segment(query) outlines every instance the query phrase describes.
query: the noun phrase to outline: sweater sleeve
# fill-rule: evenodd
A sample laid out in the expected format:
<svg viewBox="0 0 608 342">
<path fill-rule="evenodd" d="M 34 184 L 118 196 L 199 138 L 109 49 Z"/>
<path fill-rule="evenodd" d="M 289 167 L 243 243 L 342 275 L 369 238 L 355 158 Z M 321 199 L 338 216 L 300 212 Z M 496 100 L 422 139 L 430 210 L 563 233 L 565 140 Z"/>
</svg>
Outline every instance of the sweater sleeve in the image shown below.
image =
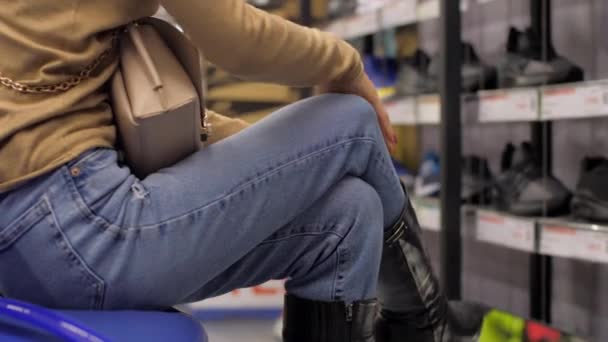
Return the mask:
<svg viewBox="0 0 608 342">
<path fill-rule="evenodd" d="M 162 4 L 184 29 L 208 60 L 235 75 L 248 80 L 277 83 L 292 86 L 314 86 L 330 82 L 336 83 L 349 82 L 361 76 L 363 72 L 362 63 L 358 53 L 352 46 L 330 34 L 314 29 L 306 28 L 257 9 L 241 0 L 161 0 Z"/>
</svg>

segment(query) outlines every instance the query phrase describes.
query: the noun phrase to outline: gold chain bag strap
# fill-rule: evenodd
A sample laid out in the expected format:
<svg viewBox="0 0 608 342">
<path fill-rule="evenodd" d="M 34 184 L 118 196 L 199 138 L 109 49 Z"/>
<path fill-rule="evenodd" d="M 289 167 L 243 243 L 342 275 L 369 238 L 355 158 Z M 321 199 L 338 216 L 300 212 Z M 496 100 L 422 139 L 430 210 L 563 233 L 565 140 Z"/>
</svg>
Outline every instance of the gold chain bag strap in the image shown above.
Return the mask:
<svg viewBox="0 0 608 342">
<path fill-rule="evenodd" d="M 122 34 L 114 32 L 111 46 L 103 52 L 77 75 L 61 83 L 49 85 L 29 85 L 15 81 L 0 74 L 0 85 L 21 93 L 34 94 L 49 94 L 66 92 L 88 79 L 94 71 L 112 55 L 115 46 L 119 44 L 119 67 L 111 81 L 112 107 L 126 161 L 135 175 L 142 178 L 162 168 L 170 166 L 200 149 L 210 132 L 204 106 L 204 70 L 202 58 L 198 50 L 185 35 L 172 25 L 158 18 L 148 18 L 137 23 L 129 25 Z"/>
<path fill-rule="evenodd" d="M 5 76 L 0 71 L 0 85 L 21 93 L 32 94 L 49 94 L 65 92 L 80 84 L 83 81 L 90 78 L 92 72 L 98 68 L 111 55 L 115 48 L 119 35 L 117 31 L 112 34 L 111 45 L 100 54 L 92 63 L 88 65 L 76 76 L 71 77 L 66 81 L 50 85 L 36 85 L 34 86 L 21 83 Z"/>
</svg>

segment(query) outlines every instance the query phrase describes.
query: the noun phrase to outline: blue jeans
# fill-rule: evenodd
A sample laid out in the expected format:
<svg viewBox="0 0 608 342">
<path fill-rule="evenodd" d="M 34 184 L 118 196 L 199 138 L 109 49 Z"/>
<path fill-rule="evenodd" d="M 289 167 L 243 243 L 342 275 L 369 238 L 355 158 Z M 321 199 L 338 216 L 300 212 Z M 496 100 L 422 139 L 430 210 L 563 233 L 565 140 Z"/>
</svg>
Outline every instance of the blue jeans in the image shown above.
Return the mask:
<svg viewBox="0 0 608 342">
<path fill-rule="evenodd" d="M 397 219 L 406 200 L 383 140 L 374 111 L 366 101 L 351 95 L 324 95 L 291 105 L 242 132 L 206 148 L 175 165 L 139 180 L 117 162 L 116 151 L 108 149 L 92 150 L 51 173 L 0 196 L 0 292 L 7 296 L 57 308 L 94 309 L 156 309 L 216 296 L 238 288 L 256 285 L 271 279 L 287 279 L 286 288 L 289 293 L 305 299 L 348 302 L 375 297 L 383 240 L 383 230 Z"/>
</svg>

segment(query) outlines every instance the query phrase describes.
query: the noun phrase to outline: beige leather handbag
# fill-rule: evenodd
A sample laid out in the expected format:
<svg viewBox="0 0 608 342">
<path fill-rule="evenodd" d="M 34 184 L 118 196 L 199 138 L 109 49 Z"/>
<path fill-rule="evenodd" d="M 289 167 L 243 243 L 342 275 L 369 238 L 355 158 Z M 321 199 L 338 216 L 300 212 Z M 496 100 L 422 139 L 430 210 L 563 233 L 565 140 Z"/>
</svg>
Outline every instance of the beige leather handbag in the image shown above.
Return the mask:
<svg viewBox="0 0 608 342">
<path fill-rule="evenodd" d="M 205 113 L 203 92 L 204 88 L 202 59 L 197 49 L 184 34 L 167 22 L 154 18 L 149 18 L 135 24 L 129 25 L 120 39 L 120 65 L 111 82 L 113 109 L 119 132 L 120 139 L 127 163 L 135 175 L 142 178 L 165 167 L 171 166 L 201 148 L 208 131 Z"/>
</svg>

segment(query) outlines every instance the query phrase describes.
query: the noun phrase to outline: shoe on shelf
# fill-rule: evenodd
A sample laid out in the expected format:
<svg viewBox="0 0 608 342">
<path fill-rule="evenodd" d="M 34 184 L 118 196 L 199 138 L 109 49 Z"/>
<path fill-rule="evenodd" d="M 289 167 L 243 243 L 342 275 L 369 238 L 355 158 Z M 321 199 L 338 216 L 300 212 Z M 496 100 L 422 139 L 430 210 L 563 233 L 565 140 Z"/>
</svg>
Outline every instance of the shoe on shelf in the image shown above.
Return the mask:
<svg viewBox="0 0 608 342">
<path fill-rule="evenodd" d="M 436 78 L 429 75 L 429 68 L 431 61 L 431 59 L 428 54 L 421 50 L 417 50 L 414 54 L 401 60 L 398 74 L 396 90 L 398 96 L 414 96 L 418 95 L 436 93 L 438 90 L 437 82 Z"/>
<path fill-rule="evenodd" d="M 498 75 L 497 68 L 487 65 L 481 61 L 473 46 L 469 42 L 461 42 L 462 59 L 461 74 L 462 82 L 461 86 L 463 92 L 468 93 L 475 92 L 482 90 L 496 89 L 498 84 Z M 438 55 L 433 58 L 429 68 L 429 75 L 435 80 L 439 80 L 440 70 L 440 57 Z"/>
<path fill-rule="evenodd" d="M 563 57 L 557 55 L 551 43 L 543 45 L 541 38 L 536 35 L 530 28 L 525 31 L 520 31 L 515 28 L 511 28 L 509 34 L 507 46 L 507 55 L 500 64 L 498 73 L 499 77 L 499 84 L 501 88 L 536 86 L 554 84 L 583 81 L 584 77 L 584 73 L 582 69 Z"/>
<path fill-rule="evenodd" d="M 418 197 L 435 197 L 439 195 L 441 185 L 440 164 L 438 155 L 434 152 L 426 152 L 419 170 L 418 176 L 416 177 L 414 187 L 414 194 Z"/>
<path fill-rule="evenodd" d="M 572 212 L 575 217 L 581 219 L 594 222 L 608 222 L 608 159 L 601 157 L 588 157 L 582 161 L 580 177 L 574 195 L 571 205 Z"/>
<path fill-rule="evenodd" d="M 358 0 L 329 0 L 327 4 L 328 8 L 328 12 L 330 19 L 335 19 L 352 15 L 356 12 L 358 5 Z"/>
<path fill-rule="evenodd" d="M 381 88 L 394 87 L 397 81 L 397 68 L 398 70 L 397 62 L 394 58 L 378 57 L 366 53 L 363 57 L 364 68 L 366 73 L 376 88 Z"/>
<path fill-rule="evenodd" d="M 464 156 L 462 163 L 462 183 L 461 196 L 463 203 L 467 204 L 482 205 L 488 205 L 491 201 L 492 186 L 494 181 L 493 176 L 489 168 L 487 159 L 474 155 L 469 156 Z"/>
<path fill-rule="evenodd" d="M 503 154 L 503 166 L 506 170 L 497 177 L 492 193 L 492 201 L 498 209 L 520 216 L 554 216 L 568 213 L 571 194 L 564 184 L 551 174 L 544 174 L 537 157 L 530 143 L 524 141 L 518 149 L 511 144 L 507 145 Z"/>
</svg>

